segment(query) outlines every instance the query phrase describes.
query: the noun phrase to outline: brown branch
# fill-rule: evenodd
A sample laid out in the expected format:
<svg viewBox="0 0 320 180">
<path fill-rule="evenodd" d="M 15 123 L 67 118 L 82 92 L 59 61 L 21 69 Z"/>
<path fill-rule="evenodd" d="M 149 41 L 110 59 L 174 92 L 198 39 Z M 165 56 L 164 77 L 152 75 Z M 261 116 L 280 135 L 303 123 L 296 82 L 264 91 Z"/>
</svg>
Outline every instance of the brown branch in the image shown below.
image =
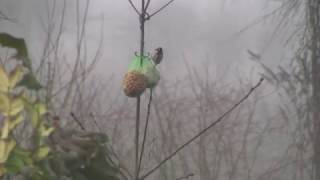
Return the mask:
<svg viewBox="0 0 320 180">
<path fill-rule="evenodd" d="M 228 110 L 219 117 L 216 121 L 212 122 L 209 126 L 202 130 L 197 134 L 189 140 L 182 145 L 171 154 L 168 156 L 157 165 L 148 172 L 139 178 L 139 179 L 143 180 L 144 179 L 153 173 L 158 169 L 165 163 L 172 158 L 179 152 L 183 149 L 188 145 L 194 141 L 210 129 L 220 122 L 229 114 L 247 99 L 262 83 L 264 79 L 262 77 L 259 82 L 253 87 L 250 89 L 248 93 L 235 104 Z"/>
<path fill-rule="evenodd" d="M 170 4 L 174 2 L 176 0 L 170 0 L 170 1 L 154 12 L 149 15 L 147 19 L 148 20 L 153 16 L 157 14 L 163 10 L 170 5 Z"/>
<path fill-rule="evenodd" d="M 130 4 L 137 14 L 140 15 L 140 13 L 131 0 L 128 0 Z"/>
</svg>

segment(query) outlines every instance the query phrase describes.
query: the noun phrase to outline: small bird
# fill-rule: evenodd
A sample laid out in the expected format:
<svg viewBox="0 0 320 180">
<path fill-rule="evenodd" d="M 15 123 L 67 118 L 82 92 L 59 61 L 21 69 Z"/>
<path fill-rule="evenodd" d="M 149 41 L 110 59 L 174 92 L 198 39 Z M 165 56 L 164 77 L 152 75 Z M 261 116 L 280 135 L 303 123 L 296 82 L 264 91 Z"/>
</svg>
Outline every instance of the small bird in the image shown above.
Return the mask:
<svg viewBox="0 0 320 180">
<path fill-rule="evenodd" d="M 155 49 L 155 51 L 152 57 L 152 59 L 155 65 L 157 65 L 162 61 L 163 57 L 163 49 L 161 47 L 157 47 L 159 48 Z"/>
</svg>

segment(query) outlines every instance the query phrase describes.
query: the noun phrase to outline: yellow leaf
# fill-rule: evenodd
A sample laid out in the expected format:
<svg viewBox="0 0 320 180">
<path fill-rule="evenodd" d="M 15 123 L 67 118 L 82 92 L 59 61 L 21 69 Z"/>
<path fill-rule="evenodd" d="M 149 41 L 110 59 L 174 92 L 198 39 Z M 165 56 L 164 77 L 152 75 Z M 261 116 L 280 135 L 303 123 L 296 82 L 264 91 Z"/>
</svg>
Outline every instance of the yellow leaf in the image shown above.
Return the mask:
<svg viewBox="0 0 320 180">
<path fill-rule="evenodd" d="M 37 151 L 36 154 L 36 158 L 40 160 L 46 157 L 47 157 L 48 153 L 49 155 L 50 149 L 48 146 L 42 146 L 44 147 L 40 147 Z"/>
<path fill-rule="evenodd" d="M 32 118 L 31 120 L 34 127 L 37 127 L 40 122 L 39 122 L 42 116 L 46 113 L 47 113 L 47 110 L 45 104 L 38 102 L 32 105 Z"/>
<path fill-rule="evenodd" d="M 17 116 L 13 121 L 12 119 L 9 123 L 9 131 L 13 130 L 15 127 L 23 121 L 23 117 L 24 116 L 21 115 Z"/>
<path fill-rule="evenodd" d="M 6 139 L 8 138 L 10 133 L 17 125 L 23 121 L 23 116 L 19 115 L 21 116 L 18 116 L 14 119 L 9 119 L 7 116 L 4 120 L 1 132 L 1 139 Z"/>
<path fill-rule="evenodd" d="M 42 126 L 40 130 L 40 135 L 43 137 L 48 137 L 55 129 L 53 127 L 47 128 L 43 126 Z"/>
<path fill-rule="evenodd" d="M 10 114 L 8 115 L 12 116 L 15 116 L 22 111 L 23 111 L 24 107 L 24 103 L 23 101 L 20 97 L 16 97 L 12 99 L 11 100 L 9 104 L 9 110 Z"/>
<path fill-rule="evenodd" d="M 10 128 L 9 123 L 9 119 L 7 118 L 5 118 L 4 121 L 1 133 L 1 139 L 5 139 L 8 138 L 10 131 L 9 126 Z"/>
<path fill-rule="evenodd" d="M 38 102 L 35 104 L 35 108 L 36 112 L 40 115 L 38 116 L 41 116 L 47 113 L 47 109 L 45 104 L 40 102 Z"/>
<path fill-rule="evenodd" d="M 0 113 L 4 115 L 4 114 L 8 112 L 9 103 L 9 99 L 7 95 L 1 92 L 0 93 Z"/>
<path fill-rule="evenodd" d="M 5 93 L 1 93 L 0 91 L 0 113 L 5 116 L 14 116 L 21 112 L 24 108 L 24 103 L 20 96 L 14 97 L 10 99 Z"/>
<path fill-rule="evenodd" d="M 23 70 L 23 66 L 19 65 L 17 66 L 16 67 L 16 68 L 10 72 L 9 77 L 9 84 L 10 88 L 14 88 L 17 84 L 17 83 L 21 81 L 25 73 L 24 68 Z"/>
<path fill-rule="evenodd" d="M 9 83 L 8 76 L 3 66 L 1 64 L 0 67 L 0 91 L 3 92 L 8 92 L 9 88 Z"/>
<path fill-rule="evenodd" d="M 11 139 L 5 140 L 1 139 L 0 142 L 0 164 L 5 163 L 7 160 L 10 154 L 14 147 L 15 147 L 16 143 L 15 141 Z"/>
</svg>

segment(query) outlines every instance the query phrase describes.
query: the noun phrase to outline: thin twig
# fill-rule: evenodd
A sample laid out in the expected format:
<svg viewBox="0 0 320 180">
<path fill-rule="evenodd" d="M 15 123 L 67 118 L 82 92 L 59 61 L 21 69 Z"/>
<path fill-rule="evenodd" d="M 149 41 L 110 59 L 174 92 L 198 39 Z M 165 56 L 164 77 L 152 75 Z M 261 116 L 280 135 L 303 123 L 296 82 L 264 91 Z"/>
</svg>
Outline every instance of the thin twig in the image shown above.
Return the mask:
<svg viewBox="0 0 320 180">
<path fill-rule="evenodd" d="M 0 20 L 3 20 L 1 19 L 6 20 L 10 22 L 18 22 L 14 19 L 12 19 L 7 16 L 2 12 L 0 10 Z"/>
<path fill-rule="evenodd" d="M 140 120 L 140 110 L 141 102 L 140 104 L 141 98 L 140 96 L 137 97 L 136 110 L 136 118 L 135 143 L 135 180 L 138 180 L 139 176 L 139 141 L 140 143 L 139 138 Z M 140 65 L 142 66 L 143 59 L 144 55 L 144 49 L 145 23 L 145 0 L 141 0 L 141 13 L 139 14 L 140 30 Z"/>
<path fill-rule="evenodd" d="M 150 4 L 150 0 L 147 0 L 146 7 L 145 5 L 144 11 L 147 12 L 147 10 Z"/>
<path fill-rule="evenodd" d="M 93 113 L 88 114 L 92 117 L 92 120 L 94 124 L 98 130 L 98 132 L 102 133 L 103 132 L 101 128 L 96 120 L 95 115 L 94 117 Z"/>
<path fill-rule="evenodd" d="M 153 173 L 158 169 L 165 163 L 172 158 L 179 152 L 183 149 L 188 145 L 194 141 L 199 137 L 220 122 L 229 114 L 247 99 L 255 90 L 257 88 L 261 85 L 264 79 L 262 77 L 259 82 L 253 87 L 252 87 L 248 93 L 235 104 L 228 110 L 224 113 L 215 121 L 209 125 L 209 126 L 202 130 L 197 134 L 189 140 L 182 145 L 176 150 L 171 154 L 168 156 L 157 165 L 148 172 L 139 178 L 139 179 L 143 180 L 144 179 Z"/>
<path fill-rule="evenodd" d="M 148 20 L 153 16 L 157 14 L 167 7 L 173 2 L 176 0 L 170 0 L 170 1 L 154 12 L 149 15 L 147 20 Z"/>
<path fill-rule="evenodd" d="M 131 0 L 128 0 L 130 4 L 137 14 L 140 15 L 140 13 Z"/>
<path fill-rule="evenodd" d="M 71 116 L 74 120 L 79 126 L 81 129 L 85 131 L 86 130 L 82 123 L 80 121 L 75 115 L 72 111 L 70 114 Z"/>
<path fill-rule="evenodd" d="M 140 97 L 141 96 L 137 97 L 136 113 L 136 117 L 135 134 L 135 172 L 136 170 L 135 174 L 136 178 L 135 179 L 139 178 L 138 177 L 138 170 L 139 154 L 139 138 L 140 116 Z"/>
<path fill-rule="evenodd" d="M 148 105 L 147 109 L 147 113 L 145 126 L 144 131 L 142 144 L 140 156 L 138 167 L 138 174 L 140 171 L 141 166 L 144 153 L 144 149 L 146 140 L 147 133 L 150 116 L 151 109 L 152 95 L 152 88 L 150 88 L 150 93 Z"/>
</svg>

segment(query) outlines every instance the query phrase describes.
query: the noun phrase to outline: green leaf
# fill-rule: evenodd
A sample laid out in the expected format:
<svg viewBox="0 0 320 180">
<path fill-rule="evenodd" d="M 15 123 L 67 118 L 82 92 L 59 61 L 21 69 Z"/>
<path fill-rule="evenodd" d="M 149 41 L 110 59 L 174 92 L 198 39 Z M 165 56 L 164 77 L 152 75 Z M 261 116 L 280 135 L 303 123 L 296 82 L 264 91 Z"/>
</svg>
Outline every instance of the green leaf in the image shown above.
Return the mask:
<svg viewBox="0 0 320 180">
<path fill-rule="evenodd" d="M 19 86 L 23 86 L 27 88 L 32 90 L 36 90 L 36 91 L 42 88 L 41 84 L 39 82 L 36 78 L 33 73 L 29 73 L 27 74 L 23 77 L 23 79 L 16 85 Z"/>
<path fill-rule="evenodd" d="M 31 154 L 32 153 L 28 151 L 21 148 L 22 147 L 17 146 L 12 152 L 9 157 L 6 163 L 5 162 L 5 166 L 10 173 L 16 173 L 20 171 L 28 166 L 32 166 L 33 162 Z"/>
<path fill-rule="evenodd" d="M 32 162 L 30 161 L 32 161 L 30 157 L 31 156 L 31 152 L 18 146 L 14 149 L 13 153 L 18 156 L 22 158 L 26 161 L 27 164 L 31 164 Z"/>
<path fill-rule="evenodd" d="M 29 69 L 32 72 L 31 62 L 29 58 L 28 53 L 27 47 L 24 39 L 22 38 L 17 38 L 9 34 L 5 33 L 0 33 L 0 44 L 5 47 L 12 48 L 16 50 L 16 53 L 14 57 L 18 59 L 18 60 L 22 60 L 23 65 Z"/>
<path fill-rule="evenodd" d="M 5 162 L 5 166 L 8 172 L 11 173 L 16 173 L 20 171 L 22 171 L 20 170 L 26 166 L 26 164 L 24 160 L 25 157 L 22 156 L 18 154 L 14 153 L 14 150 L 9 157 L 6 163 Z"/>
</svg>

